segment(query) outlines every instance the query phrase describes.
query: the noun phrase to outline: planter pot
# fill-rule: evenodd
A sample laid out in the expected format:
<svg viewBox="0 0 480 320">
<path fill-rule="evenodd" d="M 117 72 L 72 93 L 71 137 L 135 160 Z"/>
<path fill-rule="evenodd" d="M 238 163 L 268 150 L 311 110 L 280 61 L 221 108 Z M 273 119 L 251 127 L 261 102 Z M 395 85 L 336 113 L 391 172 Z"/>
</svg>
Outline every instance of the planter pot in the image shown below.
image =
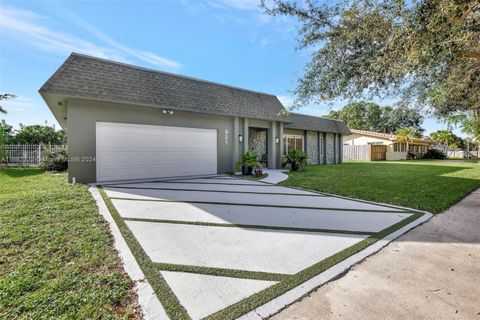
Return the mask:
<svg viewBox="0 0 480 320">
<path fill-rule="evenodd" d="M 253 175 L 253 167 L 249 166 L 249 167 L 242 166 L 242 175 Z"/>
<path fill-rule="evenodd" d="M 262 176 L 263 172 L 263 170 L 261 169 L 256 169 L 255 171 L 255 175 L 258 177 Z"/>
</svg>

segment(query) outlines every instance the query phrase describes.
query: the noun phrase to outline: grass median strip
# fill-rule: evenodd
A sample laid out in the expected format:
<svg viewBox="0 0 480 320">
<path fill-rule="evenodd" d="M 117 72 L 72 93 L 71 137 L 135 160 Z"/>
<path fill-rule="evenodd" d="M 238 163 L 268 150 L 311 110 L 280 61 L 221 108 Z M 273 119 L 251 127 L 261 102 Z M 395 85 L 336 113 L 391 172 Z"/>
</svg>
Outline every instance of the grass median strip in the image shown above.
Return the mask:
<svg viewBox="0 0 480 320">
<path fill-rule="evenodd" d="M 285 274 L 271 273 L 232 269 L 218 268 L 206 267 L 200 266 L 184 265 L 164 263 L 155 263 L 159 270 L 166 271 L 181 272 L 201 274 L 226 277 L 248 279 L 256 280 L 277 281 L 281 281 L 289 277 L 291 275 Z"/>
<path fill-rule="evenodd" d="M 139 187 L 117 186 L 108 186 L 108 188 L 115 189 L 126 189 L 149 190 L 157 190 L 176 191 L 187 192 L 185 191 L 192 192 L 205 192 L 226 193 L 239 194 L 272 195 L 295 196 L 299 196 L 320 197 L 326 197 L 323 195 L 315 193 L 311 194 L 302 194 L 282 193 L 266 192 L 242 191 L 218 190 L 206 190 L 179 188 L 173 188 L 151 187 Z"/>
<path fill-rule="evenodd" d="M 294 206 L 277 205 L 263 204 L 239 203 L 220 202 L 204 201 L 177 200 L 155 199 L 134 198 L 122 197 L 110 197 L 110 199 L 118 200 L 122 200 L 160 202 L 185 203 L 209 204 L 226 205 L 247 206 L 260 207 L 283 208 L 299 209 L 322 210 L 338 211 L 361 212 L 366 212 L 389 213 L 416 213 L 415 211 L 397 210 L 392 210 L 384 211 L 386 210 L 366 209 L 360 209 L 340 208 L 318 207 Z"/>
<path fill-rule="evenodd" d="M 188 225 L 219 227 L 243 228 L 252 229 L 278 230 L 291 231 L 302 232 L 325 233 L 345 234 L 362 235 L 371 235 L 375 232 L 345 230 L 329 229 L 306 228 L 275 226 L 257 225 L 239 224 L 216 223 L 193 221 L 186 221 L 159 219 L 135 218 L 124 218 L 124 220 L 129 221 L 135 221 L 157 223 L 181 224 Z"/>
<path fill-rule="evenodd" d="M 101 186 L 97 187 L 108 209 L 119 229 L 122 235 L 143 272 L 148 281 L 152 287 L 163 306 L 166 312 L 171 319 L 190 319 L 189 315 L 160 273 L 156 264 L 152 262 L 126 224 Z"/>
<path fill-rule="evenodd" d="M 419 212 L 363 240 L 350 247 L 339 252 L 293 275 L 270 287 L 252 295 L 236 303 L 205 318 L 209 320 L 220 320 L 235 319 L 247 313 L 305 282 L 356 253 L 368 247 L 388 235 L 421 217 L 423 213 Z"/>
</svg>

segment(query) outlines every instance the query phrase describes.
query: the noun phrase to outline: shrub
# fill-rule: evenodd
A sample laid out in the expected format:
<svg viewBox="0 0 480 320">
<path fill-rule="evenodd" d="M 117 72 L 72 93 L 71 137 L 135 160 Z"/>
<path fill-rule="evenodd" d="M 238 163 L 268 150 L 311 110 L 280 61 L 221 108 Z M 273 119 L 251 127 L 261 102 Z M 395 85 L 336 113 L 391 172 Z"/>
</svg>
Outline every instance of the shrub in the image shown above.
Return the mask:
<svg viewBox="0 0 480 320">
<path fill-rule="evenodd" d="M 46 146 L 43 150 L 43 157 L 41 165 L 43 168 L 49 171 L 65 171 L 68 167 L 68 153 L 67 149 L 63 147 L 61 148 L 53 149 Z"/>
<path fill-rule="evenodd" d="M 446 159 L 446 157 L 445 153 L 440 150 L 436 149 L 429 149 L 423 156 L 424 159 Z"/>
<path fill-rule="evenodd" d="M 284 164 L 290 164 L 291 166 L 293 171 L 298 171 L 301 167 L 302 166 L 306 164 L 308 159 L 307 155 L 302 151 L 296 150 L 291 150 L 284 158 Z"/>
</svg>

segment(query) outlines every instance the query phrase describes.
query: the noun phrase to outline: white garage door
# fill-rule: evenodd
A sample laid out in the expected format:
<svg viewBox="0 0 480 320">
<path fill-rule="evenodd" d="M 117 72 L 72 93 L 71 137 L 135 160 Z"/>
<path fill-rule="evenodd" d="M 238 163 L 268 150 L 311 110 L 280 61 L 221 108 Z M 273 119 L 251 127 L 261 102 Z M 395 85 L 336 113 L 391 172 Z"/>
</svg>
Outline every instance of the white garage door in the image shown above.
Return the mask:
<svg viewBox="0 0 480 320">
<path fill-rule="evenodd" d="M 160 126 L 96 122 L 96 165 L 97 181 L 104 181 L 183 176 L 217 174 L 217 130 Z"/>
</svg>

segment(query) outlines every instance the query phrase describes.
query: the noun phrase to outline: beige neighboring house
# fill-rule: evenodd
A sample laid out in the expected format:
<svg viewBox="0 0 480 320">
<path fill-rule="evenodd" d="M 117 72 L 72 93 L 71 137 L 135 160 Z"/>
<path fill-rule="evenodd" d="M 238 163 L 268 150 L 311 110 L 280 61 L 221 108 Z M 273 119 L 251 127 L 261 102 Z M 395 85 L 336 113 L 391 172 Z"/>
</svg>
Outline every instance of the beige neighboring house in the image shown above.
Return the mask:
<svg viewBox="0 0 480 320">
<path fill-rule="evenodd" d="M 343 136 L 343 146 L 350 146 L 373 145 L 386 145 L 386 160 L 406 160 L 408 151 L 416 155 L 417 158 L 421 158 L 434 143 L 432 140 L 417 138 L 413 138 L 409 143 L 408 150 L 405 142 L 398 142 L 397 136 L 395 134 L 391 134 L 378 132 L 363 130 L 350 129 L 351 133 L 352 134 Z"/>
</svg>

